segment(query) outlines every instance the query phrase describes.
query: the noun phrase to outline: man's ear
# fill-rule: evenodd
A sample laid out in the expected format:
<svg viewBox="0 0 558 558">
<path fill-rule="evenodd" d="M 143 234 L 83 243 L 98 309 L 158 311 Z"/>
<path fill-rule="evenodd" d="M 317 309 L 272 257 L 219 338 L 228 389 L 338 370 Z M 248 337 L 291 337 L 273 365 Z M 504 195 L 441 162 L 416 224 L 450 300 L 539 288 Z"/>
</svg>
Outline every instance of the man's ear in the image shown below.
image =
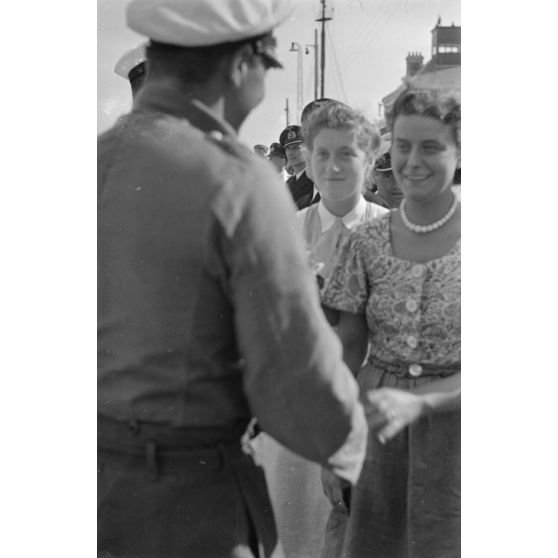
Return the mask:
<svg viewBox="0 0 558 558">
<path fill-rule="evenodd" d="M 228 77 L 235 87 L 240 87 L 250 67 L 253 51 L 250 45 L 246 44 L 236 50 L 232 55 L 230 59 Z"/>
</svg>

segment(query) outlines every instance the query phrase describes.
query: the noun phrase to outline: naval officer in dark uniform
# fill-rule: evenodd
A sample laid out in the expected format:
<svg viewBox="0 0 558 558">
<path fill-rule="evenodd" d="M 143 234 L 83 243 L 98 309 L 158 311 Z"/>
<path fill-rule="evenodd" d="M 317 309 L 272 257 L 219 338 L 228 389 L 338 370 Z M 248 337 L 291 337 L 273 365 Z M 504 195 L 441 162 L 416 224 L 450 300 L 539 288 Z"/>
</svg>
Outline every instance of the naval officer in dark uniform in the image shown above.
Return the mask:
<svg viewBox="0 0 558 558">
<path fill-rule="evenodd" d="M 98 139 L 98 549 L 100 555 L 135 557 L 282 557 L 263 473 L 240 442 L 249 420 L 255 416 L 263 430 L 289 449 L 326 467 L 348 485 L 357 482 L 365 451 L 367 428 L 356 382 L 342 360 L 340 344 L 323 316 L 315 283 L 296 233 L 294 205 L 272 166 L 237 141 L 237 132 L 246 117 L 263 98 L 266 70 L 281 66 L 275 57 L 272 29 L 289 16 L 293 3 L 283 0 L 132 0 L 127 9 L 127 23 L 135 31 L 148 37 L 146 78 L 131 111 Z"/>
<path fill-rule="evenodd" d="M 292 168 L 293 173 L 286 183 L 298 209 L 299 210 L 319 201 L 319 194 L 315 188 L 313 181 L 306 175 L 306 163 L 301 149 L 302 139 L 301 127 L 297 125 L 290 125 L 281 132 L 279 140 L 280 145 L 284 149 L 287 160 L 286 166 Z"/>
</svg>

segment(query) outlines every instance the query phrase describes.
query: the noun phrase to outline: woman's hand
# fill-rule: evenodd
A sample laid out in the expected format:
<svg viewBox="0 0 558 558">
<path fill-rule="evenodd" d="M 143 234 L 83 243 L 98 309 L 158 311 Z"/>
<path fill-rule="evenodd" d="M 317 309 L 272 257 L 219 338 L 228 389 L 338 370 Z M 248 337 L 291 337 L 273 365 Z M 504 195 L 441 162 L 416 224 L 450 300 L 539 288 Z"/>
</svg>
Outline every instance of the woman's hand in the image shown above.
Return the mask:
<svg viewBox="0 0 558 558">
<path fill-rule="evenodd" d="M 350 484 L 326 469 L 322 468 L 321 474 L 324 493 L 335 509 L 344 513 L 348 514 L 349 512 L 343 493 L 344 490 L 350 489 Z"/>
<path fill-rule="evenodd" d="M 368 423 L 371 430 L 377 432 L 378 439 L 383 443 L 392 438 L 404 428 L 418 419 L 425 411 L 426 406 L 422 395 L 411 393 L 407 391 L 391 388 L 381 388 L 367 392 L 364 403 Z"/>
</svg>

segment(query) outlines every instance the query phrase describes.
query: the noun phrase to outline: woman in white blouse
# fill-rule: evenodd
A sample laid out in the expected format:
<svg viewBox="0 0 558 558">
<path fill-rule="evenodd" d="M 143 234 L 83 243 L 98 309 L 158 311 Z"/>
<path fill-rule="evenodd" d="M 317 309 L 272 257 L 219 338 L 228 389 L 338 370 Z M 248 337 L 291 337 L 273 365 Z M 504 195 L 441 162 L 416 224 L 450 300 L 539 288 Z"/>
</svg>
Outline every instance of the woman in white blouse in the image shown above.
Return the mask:
<svg viewBox="0 0 558 558">
<path fill-rule="evenodd" d="M 361 193 L 367 170 L 373 163 L 381 142 L 378 130 L 361 114 L 341 102 L 331 102 L 314 112 L 303 126 L 303 136 L 308 160 L 315 185 L 321 196 L 319 203 L 310 206 L 298 212 L 297 216 L 312 264 L 321 277 L 328 279 L 335 262 L 337 251 L 350 231 L 360 224 L 386 213 L 387 209 L 366 201 Z"/>
<path fill-rule="evenodd" d="M 313 266 L 322 279 L 328 279 L 335 260 L 336 253 L 349 232 L 360 224 L 388 212 L 385 208 L 366 201 L 361 193 L 368 165 L 372 164 L 380 143 L 380 134 L 366 118 L 342 103 L 333 101 L 316 110 L 303 125 L 307 167 L 321 195 L 321 201 L 298 212 L 297 216 Z M 346 522 L 346 508 L 341 506 L 328 521 L 333 506 L 323 493 L 320 467 L 288 451 L 263 433 L 254 444 L 258 459 L 265 469 L 279 533 L 286 555 L 296 558 L 319 558 L 322 554 L 325 540 L 341 540 Z"/>
</svg>

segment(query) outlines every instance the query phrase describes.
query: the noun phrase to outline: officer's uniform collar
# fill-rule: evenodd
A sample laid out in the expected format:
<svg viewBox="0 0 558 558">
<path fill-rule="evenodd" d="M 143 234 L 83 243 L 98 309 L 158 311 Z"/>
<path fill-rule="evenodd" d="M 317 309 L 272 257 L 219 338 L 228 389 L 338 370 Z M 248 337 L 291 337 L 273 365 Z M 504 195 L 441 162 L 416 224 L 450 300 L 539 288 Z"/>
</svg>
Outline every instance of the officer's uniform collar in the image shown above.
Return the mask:
<svg viewBox="0 0 558 558">
<path fill-rule="evenodd" d="M 163 112 L 184 118 L 190 122 L 193 126 L 205 132 L 214 132 L 216 131 L 228 136 L 237 136 L 236 132 L 232 126 L 203 103 L 196 99 L 189 99 L 183 94 L 170 87 L 163 84 L 151 83 L 145 83 L 139 93 L 137 98 L 134 103 L 134 110 L 146 108 Z"/>
</svg>

